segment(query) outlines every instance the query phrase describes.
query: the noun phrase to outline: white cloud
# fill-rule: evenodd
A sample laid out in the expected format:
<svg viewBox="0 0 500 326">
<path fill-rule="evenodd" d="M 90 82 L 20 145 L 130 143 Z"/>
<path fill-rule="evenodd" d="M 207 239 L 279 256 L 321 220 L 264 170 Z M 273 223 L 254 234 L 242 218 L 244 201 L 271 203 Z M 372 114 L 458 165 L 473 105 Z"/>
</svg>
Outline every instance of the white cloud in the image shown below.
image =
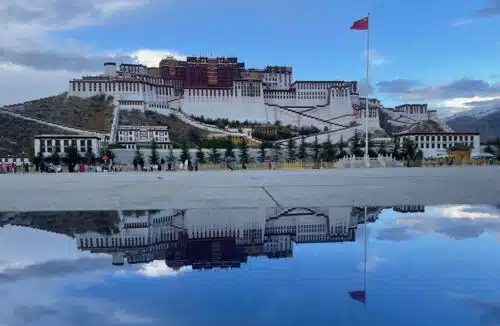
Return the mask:
<svg viewBox="0 0 500 326">
<path fill-rule="evenodd" d="M 374 255 L 367 257 L 366 266 L 366 271 L 369 272 L 374 270 L 380 266 L 388 261 L 387 259 L 379 256 Z M 365 267 L 365 263 L 363 260 L 359 265 L 358 269 L 362 271 L 364 271 Z"/>
<path fill-rule="evenodd" d="M 390 61 L 385 57 L 383 56 L 376 50 L 371 50 L 369 51 L 370 55 L 369 58 L 371 66 L 372 65 L 378 66 L 386 64 Z M 365 51 L 361 53 L 362 57 L 366 58 L 367 54 L 367 51 Z"/>
<path fill-rule="evenodd" d="M 0 64 L 0 105 L 12 104 L 58 94 L 68 90 L 68 80 L 80 76 L 77 73 L 65 71 L 48 71 L 50 70 L 43 71 L 11 64 L 9 63 Z"/>
<path fill-rule="evenodd" d="M 474 22 L 474 20 L 472 19 L 457 19 L 450 24 L 453 26 L 457 26 L 468 25 Z"/>
<path fill-rule="evenodd" d="M 104 62 L 112 60 L 118 63 L 139 63 L 151 66 L 157 66 L 160 60 L 168 55 L 183 59 L 183 55 L 175 51 L 160 49 L 140 49 L 126 53 L 122 51 L 112 54 L 104 53 L 90 44 L 82 44 L 71 39 L 63 39 L 54 36 L 54 32 L 77 29 L 82 27 L 95 26 L 116 18 L 119 19 L 122 13 L 136 11 L 157 0 L 3 0 L 0 5 L 0 105 L 11 104 L 53 95 L 67 91 L 69 80 L 84 75 L 98 74 L 102 71 Z"/>
<path fill-rule="evenodd" d="M 142 64 L 151 67 L 157 67 L 160 61 L 166 57 L 171 56 L 179 60 L 185 60 L 187 56 L 174 52 L 176 51 L 163 50 L 141 49 L 130 54 L 131 57 L 134 58 L 136 63 Z"/>
<path fill-rule="evenodd" d="M 184 267 L 178 270 L 167 267 L 164 261 L 157 260 L 146 264 L 143 264 L 137 272 L 139 274 L 148 277 L 157 277 L 176 276 L 192 269 Z"/>
</svg>

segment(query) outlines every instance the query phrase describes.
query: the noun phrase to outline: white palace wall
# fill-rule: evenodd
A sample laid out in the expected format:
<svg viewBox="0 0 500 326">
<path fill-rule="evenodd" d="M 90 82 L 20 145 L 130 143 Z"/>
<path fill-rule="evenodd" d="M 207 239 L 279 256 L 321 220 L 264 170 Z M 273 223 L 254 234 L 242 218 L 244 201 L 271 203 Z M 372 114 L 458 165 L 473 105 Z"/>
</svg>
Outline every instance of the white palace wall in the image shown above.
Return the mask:
<svg viewBox="0 0 500 326">
<path fill-rule="evenodd" d="M 229 90 L 214 90 L 211 96 L 205 96 L 189 95 L 189 90 L 184 90 L 184 97 L 181 101 L 181 105 L 182 111 L 188 114 L 198 116 L 202 116 L 210 118 L 227 118 L 233 120 L 245 121 L 245 120 L 262 122 L 266 122 L 266 112 L 262 96 L 242 96 L 234 92 L 232 94 L 227 92 Z"/>
</svg>

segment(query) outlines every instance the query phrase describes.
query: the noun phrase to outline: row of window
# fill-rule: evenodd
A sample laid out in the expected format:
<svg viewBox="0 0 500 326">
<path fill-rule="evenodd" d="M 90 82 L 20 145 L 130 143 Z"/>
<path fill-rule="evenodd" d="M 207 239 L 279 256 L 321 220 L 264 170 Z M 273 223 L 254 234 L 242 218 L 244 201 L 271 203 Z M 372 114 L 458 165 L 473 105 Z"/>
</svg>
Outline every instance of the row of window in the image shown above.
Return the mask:
<svg viewBox="0 0 500 326">
<path fill-rule="evenodd" d="M 149 134 L 153 134 L 156 136 L 163 136 L 169 133 L 165 131 L 142 131 L 140 133 L 141 136 L 147 136 L 149 132 Z M 134 131 L 120 130 L 120 135 L 138 135 L 139 133 L 139 131 Z"/>
<path fill-rule="evenodd" d="M 354 87 L 355 86 L 348 82 L 342 83 L 337 83 L 331 82 L 333 83 L 298 83 L 296 87 L 298 89 L 325 89 L 333 86 L 338 87 L 347 87 L 351 89 L 353 91 L 355 91 Z"/>
<path fill-rule="evenodd" d="M 53 146 L 53 145 L 57 146 L 61 146 L 62 143 L 65 146 L 74 146 L 76 147 L 78 143 L 78 139 L 70 139 L 72 140 L 66 139 L 62 139 L 64 140 L 58 139 L 39 139 L 40 145 L 41 146 Z M 88 140 L 81 139 L 80 141 L 79 139 L 79 144 L 82 148 L 83 147 L 87 145 L 87 147 L 92 147 L 92 140 L 88 139 Z"/>
<path fill-rule="evenodd" d="M 119 105 L 135 105 L 139 106 L 143 105 L 144 102 L 142 101 L 134 101 L 124 100 L 120 100 L 119 103 Z"/>
<path fill-rule="evenodd" d="M 443 148 L 444 149 L 448 148 L 452 148 L 458 145 L 458 144 L 462 144 L 466 146 L 473 147 L 473 143 L 452 143 L 448 144 L 444 143 L 445 144 L 436 143 L 438 144 L 433 143 L 429 144 L 430 143 L 419 143 L 418 142 L 417 147 L 424 149 L 422 148 L 430 148 L 434 149 L 435 148 L 439 149 Z"/>
<path fill-rule="evenodd" d="M 129 142 L 131 142 L 136 141 L 135 137 L 120 137 L 120 141 Z M 154 137 L 154 140 L 157 142 L 162 142 L 169 141 L 169 138 L 167 137 Z M 149 137 L 145 138 L 142 138 L 141 141 L 149 141 L 152 139 Z"/>
<path fill-rule="evenodd" d="M 461 136 L 453 135 L 455 136 L 447 135 L 442 135 L 444 136 L 438 135 L 440 136 L 415 136 L 415 141 L 443 141 L 472 141 L 474 140 L 473 135 L 459 135 Z"/>
<path fill-rule="evenodd" d="M 40 152 L 43 153 L 61 153 L 65 152 L 65 148 L 60 146 L 50 147 L 41 146 L 40 148 Z M 92 147 L 86 147 L 88 148 L 82 147 L 79 148 L 80 153 L 90 152 L 94 152 L 93 151 Z"/>
<path fill-rule="evenodd" d="M 152 92 L 159 95 L 172 95 L 171 87 L 160 86 L 156 86 L 144 84 L 137 83 L 115 82 L 72 82 L 72 88 L 73 92 L 86 92 L 87 87 L 90 92 L 103 92 L 101 91 L 110 92 L 146 92 L 148 88 Z"/>
</svg>

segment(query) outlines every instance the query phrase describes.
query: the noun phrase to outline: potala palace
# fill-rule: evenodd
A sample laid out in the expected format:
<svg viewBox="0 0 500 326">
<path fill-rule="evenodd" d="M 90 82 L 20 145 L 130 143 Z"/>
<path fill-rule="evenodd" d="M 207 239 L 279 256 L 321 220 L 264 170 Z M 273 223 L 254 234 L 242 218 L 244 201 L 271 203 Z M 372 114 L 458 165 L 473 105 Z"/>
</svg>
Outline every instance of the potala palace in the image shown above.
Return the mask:
<svg viewBox="0 0 500 326">
<path fill-rule="evenodd" d="M 207 118 L 226 118 L 230 120 L 249 121 L 261 123 L 273 123 L 279 120 L 283 125 L 312 126 L 328 132 L 328 137 L 343 136 L 349 139 L 356 129 L 363 131 L 366 119 L 369 131 L 380 130 L 379 109 L 384 110 L 395 125 L 410 126 L 416 122 L 426 120 L 434 120 L 440 123 L 434 111 L 427 110 L 427 104 L 410 104 L 392 108 L 384 108 L 379 100 L 369 98 L 368 119 L 363 118 L 367 100 L 359 95 L 357 81 L 293 81 L 293 67 L 281 66 L 268 66 L 264 69 L 245 68 L 245 64 L 234 57 L 209 58 L 205 57 L 189 57 L 184 61 L 168 57 L 160 61 L 159 67 L 149 67 L 133 64 L 121 64 L 118 68 L 116 63 L 110 62 L 104 64 L 104 73 L 98 76 L 87 76 L 69 81 L 69 93 L 74 96 L 88 97 L 100 94 L 110 95 L 114 97 L 116 107 L 120 110 L 137 109 L 143 111 L 149 110 L 168 115 L 172 113 L 189 123 L 195 123 L 189 116 L 203 116 Z"/>
</svg>

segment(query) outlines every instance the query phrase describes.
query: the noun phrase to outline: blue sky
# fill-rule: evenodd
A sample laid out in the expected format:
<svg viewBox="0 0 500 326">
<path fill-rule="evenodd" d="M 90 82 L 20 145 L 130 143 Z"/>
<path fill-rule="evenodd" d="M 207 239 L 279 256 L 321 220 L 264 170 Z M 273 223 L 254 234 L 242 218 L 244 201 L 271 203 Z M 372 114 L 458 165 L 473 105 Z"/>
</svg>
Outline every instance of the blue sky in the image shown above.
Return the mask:
<svg viewBox="0 0 500 326">
<path fill-rule="evenodd" d="M 377 222 L 369 224 L 367 252 L 367 307 L 350 299 L 346 292 L 363 288 L 364 228 L 359 226 L 355 243 L 307 244 L 295 246 L 293 259 L 269 260 L 263 257 L 251 258 L 239 269 L 194 272 L 187 269 L 178 274 L 168 269 L 162 260 L 141 266 L 112 267 L 109 256 L 77 251 L 75 240 L 66 236 L 39 230 L 8 226 L 0 229 L 0 247 L 9 249 L 0 252 L 0 325 L 125 325 L 184 325 L 203 324 L 231 325 L 236 320 L 242 324 L 277 325 L 304 324 L 314 321 L 316 325 L 422 325 L 479 325 L 480 317 L 485 321 L 482 325 L 493 325 L 500 320 L 500 298 L 495 284 L 500 283 L 500 260 L 491 258 L 500 255 L 500 224 L 498 208 L 487 206 L 426 206 L 425 213 L 403 214 L 387 209 L 380 214 Z"/>
<path fill-rule="evenodd" d="M 0 79 L 5 78 L 0 84 L 0 103 L 27 99 L 65 90 L 68 77 L 101 70 L 102 62 L 112 55 L 117 56 L 117 60 L 155 64 L 166 54 L 193 55 L 237 56 L 249 67 L 262 67 L 269 64 L 294 66 L 294 78 L 304 80 L 362 80 L 365 74 L 363 53 L 365 49 L 364 32 L 348 30 L 353 22 L 371 12 L 371 75 L 372 95 L 381 98 L 387 107 L 407 102 L 428 102 L 434 107 L 439 107 L 443 114 L 488 104 L 500 98 L 500 69 L 498 60 L 500 49 L 500 0 L 416 1 L 376 0 L 361 0 L 346 2 L 315 0 L 236 1 L 226 0 L 205 1 L 193 0 L 182 1 L 136 0 L 78 0 L 69 5 L 64 1 L 38 0 L 39 9 L 27 8 L 23 4 L 26 0 L 7 0 L 5 5 L 0 5 L 0 17 L 7 21 L 6 28 L 0 34 L 4 44 L 0 45 Z M 33 91 L 19 93 L 17 86 L 28 79 Z M 57 81 L 48 86 L 40 81 L 47 78 Z"/>
</svg>

